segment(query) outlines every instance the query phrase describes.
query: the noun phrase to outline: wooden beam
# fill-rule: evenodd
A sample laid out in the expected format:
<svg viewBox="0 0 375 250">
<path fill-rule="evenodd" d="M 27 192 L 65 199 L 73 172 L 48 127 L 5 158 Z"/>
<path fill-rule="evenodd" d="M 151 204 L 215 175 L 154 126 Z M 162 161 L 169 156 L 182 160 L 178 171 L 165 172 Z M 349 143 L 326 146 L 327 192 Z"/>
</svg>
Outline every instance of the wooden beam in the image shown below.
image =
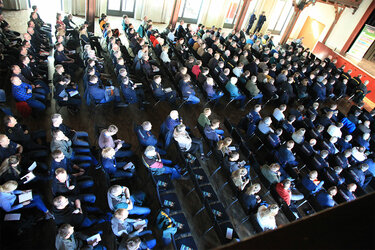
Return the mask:
<svg viewBox="0 0 375 250">
<path fill-rule="evenodd" d="M 175 0 L 174 2 L 173 9 L 170 21 L 170 25 L 171 23 L 174 29 L 178 20 L 178 16 L 182 1 L 183 0 Z"/>
<path fill-rule="evenodd" d="M 328 31 L 325 37 L 322 42 L 324 45 L 332 32 L 339 19 L 341 16 L 341 15 L 345 9 L 345 6 L 341 7 L 339 7 L 336 3 L 335 8 L 335 18 Z"/>
<path fill-rule="evenodd" d="M 85 16 L 86 22 L 87 20 L 89 24 L 87 30 L 90 32 L 94 33 L 95 21 L 95 16 L 96 4 L 96 0 L 86 0 L 85 3 Z"/>
<path fill-rule="evenodd" d="M 375 9 L 375 0 L 372 1 L 372 2 L 366 11 L 357 25 L 343 47 L 340 52 L 341 55 L 344 55 L 348 50 L 350 46 L 353 42 L 358 33 L 360 32 L 363 26 L 366 22 L 368 18 Z"/>
<path fill-rule="evenodd" d="M 246 15 L 248 9 L 250 4 L 251 0 L 244 0 L 244 2 L 242 6 L 236 21 L 236 23 L 234 27 L 234 29 L 238 32 L 241 28 Z"/>
</svg>

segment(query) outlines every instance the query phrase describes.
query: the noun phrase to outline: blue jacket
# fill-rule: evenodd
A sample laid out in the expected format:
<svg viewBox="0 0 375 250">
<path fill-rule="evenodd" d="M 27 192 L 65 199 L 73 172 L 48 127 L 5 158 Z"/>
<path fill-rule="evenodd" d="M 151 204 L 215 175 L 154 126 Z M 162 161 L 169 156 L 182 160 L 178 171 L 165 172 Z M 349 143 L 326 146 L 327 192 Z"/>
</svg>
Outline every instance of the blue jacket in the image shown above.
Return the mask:
<svg viewBox="0 0 375 250">
<path fill-rule="evenodd" d="M 203 87 L 206 92 L 208 97 L 212 97 L 216 94 L 215 90 L 212 85 L 207 85 L 209 84 L 204 83 Z"/>
<path fill-rule="evenodd" d="M 268 137 L 268 140 L 272 147 L 275 148 L 279 146 L 280 146 L 281 141 L 280 140 L 279 136 L 274 133 L 269 133 L 267 139 Z"/>
<path fill-rule="evenodd" d="M 336 144 L 340 152 L 344 152 L 345 150 L 350 149 L 352 148 L 352 144 L 348 142 L 346 142 L 344 138 L 338 138 L 337 142 Z"/>
<path fill-rule="evenodd" d="M 316 197 L 317 202 L 323 207 L 321 208 L 329 208 L 335 206 L 335 201 L 333 199 L 327 192 L 323 191 L 321 192 L 319 192 Z"/>
<path fill-rule="evenodd" d="M 102 158 L 102 166 L 106 173 L 111 175 L 115 173 L 117 169 L 116 166 L 116 158 L 114 157 L 112 158 Z"/>
<path fill-rule="evenodd" d="M 364 140 L 362 136 L 363 135 L 361 135 L 357 137 L 356 140 L 356 141 L 359 145 L 365 147 L 368 151 L 370 148 L 370 144 L 368 140 Z"/>
<path fill-rule="evenodd" d="M 138 126 L 136 130 L 137 136 L 140 142 L 143 146 L 154 146 L 157 144 L 157 140 L 155 136 L 150 132 L 152 131 L 145 131 L 142 126 Z"/>
<path fill-rule="evenodd" d="M 331 168 L 326 168 L 323 174 L 333 185 L 338 186 L 344 183 L 345 182 L 345 178 L 344 178 L 339 175 Z"/>
<path fill-rule="evenodd" d="M 312 164 L 315 169 L 319 171 L 324 169 L 329 166 L 328 165 L 327 161 L 324 159 L 319 155 L 315 155 L 313 158 L 313 160 Z"/>
<path fill-rule="evenodd" d="M 282 165 L 286 164 L 288 163 L 292 165 L 296 165 L 296 160 L 294 155 L 291 151 L 286 148 L 286 145 L 282 145 L 276 152 L 277 152 L 277 157 Z"/>
<path fill-rule="evenodd" d="M 88 88 L 88 94 L 96 101 L 94 102 L 100 103 L 105 102 L 105 93 L 106 89 L 103 89 L 98 86 L 98 84 L 93 85 L 89 83 Z"/>
<path fill-rule="evenodd" d="M 339 191 L 340 193 L 346 201 L 351 201 L 356 199 L 356 196 L 346 188 L 340 188 Z"/>
<path fill-rule="evenodd" d="M 188 98 L 191 95 L 195 95 L 195 91 L 194 91 L 193 87 L 190 82 L 186 82 L 182 80 L 180 80 L 179 85 L 180 85 L 180 89 L 184 98 Z"/>
<path fill-rule="evenodd" d="M 219 137 L 219 136 L 214 129 L 213 130 L 210 126 L 206 125 L 204 129 L 204 133 L 207 138 L 208 139 L 215 142 L 218 142 L 220 138 Z"/>
<path fill-rule="evenodd" d="M 121 90 L 123 94 L 126 101 L 127 102 L 131 104 L 133 103 L 137 103 L 138 102 L 137 93 L 136 95 L 136 90 L 132 88 L 132 84 L 129 80 L 129 83 L 127 85 L 123 84 L 121 84 Z"/>
<path fill-rule="evenodd" d="M 225 87 L 229 93 L 231 97 L 237 97 L 241 95 L 237 86 L 229 82 L 228 82 Z"/>
<path fill-rule="evenodd" d="M 313 194 L 319 191 L 323 185 L 324 183 L 324 181 L 319 181 L 321 182 L 317 185 L 312 181 L 309 178 L 309 176 L 305 176 L 301 181 L 302 185 L 308 190 L 310 194 Z"/>
<path fill-rule="evenodd" d="M 153 80 L 152 83 L 151 83 L 154 96 L 159 99 L 162 99 L 165 95 L 165 93 L 164 92 L 161 84 L 156 84 L 155 80 L 154 82 Z"/>
<path fill-rule="evenodd" d="M 281 126 L 285 132 L 287 132 L 289 134 L 293 134 L 295 131 L 295 129 L 293 125 L 286 121 L 283 121 Z"/>
</svg>

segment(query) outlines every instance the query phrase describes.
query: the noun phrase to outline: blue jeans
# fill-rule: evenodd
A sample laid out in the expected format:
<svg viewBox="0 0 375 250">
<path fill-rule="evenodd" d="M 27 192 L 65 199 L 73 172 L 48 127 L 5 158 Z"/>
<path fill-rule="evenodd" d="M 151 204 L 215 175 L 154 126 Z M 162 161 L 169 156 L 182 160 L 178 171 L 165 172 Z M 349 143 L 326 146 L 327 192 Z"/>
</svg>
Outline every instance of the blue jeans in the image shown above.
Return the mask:
<svg viewBox="0 0 375 250">
<path fill-rule="evenodd" d="M 224 135 L 224 130 L 218 129 L 216 129 L 215 132 L 220 135 Z"/>
<path fill-rule="evenodd" d="M 42 111 L 46 109 L 46 106 L 41 102 L 37 100 L 32 97 L 33 98 L 28 99 L 26 102 L 30 107 L 39 111 Z"/>
<path fill-rule="evenodd" d="M 132 155 L 134 154 L 133 151 L 129 150 L 125 150 L 121 148 L 121 149 L 118 150 L 115 155 L 116 158 L 121 158 L 134 156 Z"/>
<path fill-rule="evenodd" d="M 219 92 L 217 93 L 216 93 L 208 98 L 211 100 L 216 100 L 222 97 L 224 94 L 223 92 Z"/>
<path fill-rule="evenodd" d="M 259 93 L 259 94 L 253 97 L 253 99 L 257 100 L 258 105 L 259 104 L 262 103 L 263 94 L 261 93 Z"/>
<path fill-rule="evenodd" d="M 187 98 L 183 98 L 187 101 L 188 104 L 196 104 L 200 102 L 200 99 L 194 95 L 188 95 L 190 96 L 186 99 Z"/>
<path fill-rule="evenodd" d="M 24 207 L 24 208 L 28 208 L 37 207 L 37 208 L 45 213 L 48 211 L 48 210 L 45 205 L 40 196 L 38 195 L 33 195 L 33 200 L 31 200 L 31 203 L 25 206 Z"/>
<path fill-rule="evenodd" d="M 133 215 L 134 214 L 142 216 L 147 216 L 149 213 L 150 215 L 151 209 L 146 207 L 141 207 L 133 205 L 133 209 L 129 210 L 129 215 Z M 130 198 L 134 205 L 135 200 L 133 196 L 133 194 Z"/>
<path fill-rule="evenodd" d="M 245 103 L 246 97 L 245 95 L 238 95 L 240 96 L 232 97 L 234 100 L 240 100 L 241 104 L 240 103 L 241 107 L 243 107 Z"/>
</svg>

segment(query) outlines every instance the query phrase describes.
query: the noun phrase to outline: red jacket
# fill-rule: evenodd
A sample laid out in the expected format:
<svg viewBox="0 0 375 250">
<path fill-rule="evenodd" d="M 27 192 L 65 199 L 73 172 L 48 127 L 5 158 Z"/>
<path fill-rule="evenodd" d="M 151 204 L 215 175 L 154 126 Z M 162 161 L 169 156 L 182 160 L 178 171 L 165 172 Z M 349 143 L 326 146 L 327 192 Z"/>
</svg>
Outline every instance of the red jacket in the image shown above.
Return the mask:
<svg viewBox="0 0 375 250">
<path fill-rule="evenodd" d="M 194 65 L 192 68 L 192 72 L 196 77 L 197 80 L 198 78 L 198 77 L 201 71 L 200 67 L 198 65 Z"/>
<path fill-rule="evenodd" d="M 286 190 L 284 189 L 284 185 L 282 183 L 278 183 L 277 185 L 276 183 L 276 190 L 277 192 L 280 196 L 287 204 L 289 206 L 291 202 L 291 192 L 290 190 Z"/>
</svg>

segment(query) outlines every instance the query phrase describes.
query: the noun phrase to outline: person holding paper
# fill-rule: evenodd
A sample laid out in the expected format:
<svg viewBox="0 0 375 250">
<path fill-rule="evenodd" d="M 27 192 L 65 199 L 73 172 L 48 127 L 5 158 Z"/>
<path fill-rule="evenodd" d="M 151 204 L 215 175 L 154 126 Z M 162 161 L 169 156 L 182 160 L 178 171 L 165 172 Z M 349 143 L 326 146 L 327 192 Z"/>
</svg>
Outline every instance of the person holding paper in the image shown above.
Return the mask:
<svg viewBox="0 0 375 250">
<path fill-rule="evenodd" d="M 107 129 L 103 129 L 100 134 L 98 141 L 99 147 L 102 149 L 109 147 L 113 148 L 116 152 L 115 157 L 121 158 L 126 157 L 130 157 L 134 154 L 133 153 L 130 149 L 131 145 L 126 143 L 122 140 L 118 139 L 114 141 L 113 136 L 117 134 L 118 130 L 117 126 L 113 125 L 110 125 Z"/>
<path fill-rule="evenodd" d="M 67 76 L 63 76 L 61 80 L 55 85 L 54 92 L 54 99 L 58 102 L 59 106 L 67 106 L 69 111 L 76 113 L 79 111 L 81 103 L 81 98 L 77 90 L 73 89 L 67 89 L 67 86 L 70 82 L 70 76 L 66 75 Z"/>
<path fill-rule="evenodd" d="M 54 196 L 63 195 L 69 197 L 73 197 L 78 198 L 86 202 L 91 203 L 95 203 L 97 197 L 93 194 L 81 194 L 80 189 L 87 189 L 93 186 L 94 184 L 93 180 L 89 177 L 78 181 L 74 176 L 68 175 L 66 170 L 62 168 L 55 169 L 55 177 L 52 182 L 52 192 Z"/>
<path fill-rule="evenodd" d="M 162 149 L 161 150 L 162 144 L 162 143 L 157 140 L 156 136 L 152 134 L 151 129 L 152 129 L 152 125 L 151 122 L 147 121 L 144 121 L 141 126 L 137 126 L 136 129 L 136 134 L 140 143 L 143 147 L 152 146 L 154 146 L 157 152 L 162 155 L 166 155 L 166 151 Z"/>
<path fill-rule="evenodd" d="M 156 75 L 153 77 L 153 81 L 151 83 L 151 88 L 153 92 L 153 95 L 159 100 L 163 101 L 167 101 L 171 104 L 176 106 L 176 102 L 177 94 L 175 90 L 166 91 L 168 90 L 162 86 L 162 79 L 160 75 Z"/>
<path fill-rule="evenodd" d="M 98 244 L 99 243 L 98 239 L 92 240 L 89 239 L 89 237 L 79 232 L 75 232 L 74 227 L 69 224 L 64 224 L 59 227 L 58 232 L 56 236 L 55 242 L 55 246 L 57 250 L 77 250 L 100 249 L 104 249 L 106 248 Z"/>
<path fill-rule="evenodd" d="M 61 150 L 55 150 L 51 153 L 52 159 L 49 172 L 50 172 L 51 180 L 54 176 L 55 172 L 56 169 L 61 168 L 66 169 L 67 173 L 72 175 L 73 176 L 77 177 L 81 176 L 85 174 L 85 170 L 84 168 L 91 166 L 91 164 L 87 162 L 80 163 L 79 165 L 74 164 L 70 161 L 67 160 L 67 159 Z"/>
<path fill-rule="evenodd" d="M 150 104 L 146 101 L 145 100 L 145 96 L 144 92 L 143 87 L 136 84 L 132 81 L 130 80 L 128 76 L 126 76 L 121 78 L 120 87 L 126 103 L 131 104 L 136 103 L 140 104 L 139 105 L 140 110 L 144 110 L 144 105 L 146 104 Z M 122 72 L 122 70 L 119 71 Z"/>
<path fill-rule="evenodd" d="M 119 208 L 115 211 L 114 216 L 111 220 L 112 228 L 113 233 L 117 236 L 126 239 L 137 236 L 141 237 L 142 241 L 140 245 L 139 249 L 153 249 L 156 245 L 156 239 L 145 239 L 146 235 L 150 236 L 153 232 L 150 230 L 145 230 L 147 227 L 148 221 L 147 219 L 143 220 L 139 219 L 132 219 L 128 218 L 129 213 L 128 210 Z"/>
<path fill-rule="evenodd" d="M 109 189 L 107 193 L 108 204 L 110 209 L 114 211 L 120 208 L 127 209 L 130 215 L 137 214 L 135 215 L 146 216 L 152 211 L 146 207 L 135 206 L 135 202 L 142 204 L 145 198 L 146 194 L 143 192 L 137 192 L 131 195 L 128 187 L 124 186 L 116 185 L 112 185 Z"/>
<path fill-rule="evenodd" d="M 125 162 L 117 162 L 116 159 L 115 155 L 116 153 L 115 149 L 111 148 L 112 147 L 108 147 L 103 149 L 101 154 L 102 158 L 101 160 L 103 168 L 110 178 L 132 178 L 135 174 L 135 168 L 131 167 Z"/>
<path fill-rule="evenodd" d="M 54 217 L 46 207 L 44 203 L 39 195 L 31 194 L 31 199 L 26 200 L 22 201 L 16 196 L 26 193 L 23 191 L 17 190 L 18 184 L 15 180 L 10 180 L 0 186 L 0 206 L 4 211 L 8 212 L 16 210 L 23 208 L 29 208 L 36 207 L 40 210 L 45 214 L 45 218 L 46 220 L 50 219 L 54 219 Z"/>
</svg>

